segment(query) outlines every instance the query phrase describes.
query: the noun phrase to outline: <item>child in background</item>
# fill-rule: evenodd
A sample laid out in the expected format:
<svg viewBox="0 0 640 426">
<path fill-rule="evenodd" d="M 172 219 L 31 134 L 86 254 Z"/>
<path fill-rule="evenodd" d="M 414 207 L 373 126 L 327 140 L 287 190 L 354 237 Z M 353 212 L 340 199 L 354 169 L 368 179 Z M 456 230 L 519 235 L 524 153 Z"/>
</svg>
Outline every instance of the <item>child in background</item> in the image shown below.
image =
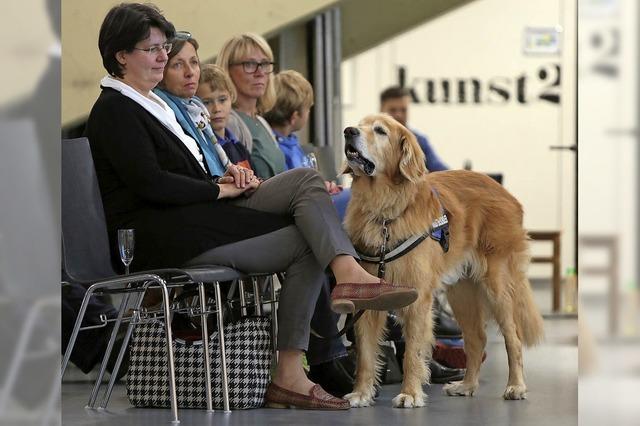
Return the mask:
<svg viewBox="0 0 640 426">
<path fill-rule="evenodd" d="M 294 132 L 301 130 L 308 123 L 310 109 L 313 104 L 313 88 L 303 75 L 293 70 L 284 70 L 274 76 L 273 82 L 276 93 L 276 103 L 270 110 L 263 115 L 273 130 L 279 146 L 285 157 L 287 170 L 305 166 L 305 154 L 301 147 L 297 136 Z M 325 181 L 328 193 L 334 195 L 339 193 L 343 190 L 333 182 Z"/>
<path fill-rule="evenodd" d="M 201 66 L 201 72 L 200 79 L 196 95 L 200 98 L 210 114 L 210 123 L 218 142 L 222 147 L 232 163 L 246 168 L 251 169 L 250 160 L 250 155 L 245 146 L 239 142 L 233 133 L 226 127 L 228 118 L 234 101 L 236 97 L 236 90 L 229 77 L 221 67 L 211 64 L 206 64 Z"/>
</svg>

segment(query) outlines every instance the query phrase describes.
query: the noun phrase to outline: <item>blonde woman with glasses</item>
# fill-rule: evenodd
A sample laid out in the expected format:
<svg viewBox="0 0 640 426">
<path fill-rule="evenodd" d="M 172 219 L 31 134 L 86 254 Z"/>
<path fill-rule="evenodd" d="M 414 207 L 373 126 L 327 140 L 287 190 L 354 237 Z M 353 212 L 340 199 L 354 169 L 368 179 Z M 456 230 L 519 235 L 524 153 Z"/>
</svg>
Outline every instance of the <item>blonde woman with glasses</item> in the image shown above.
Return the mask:
<svg viewBox="0 0 640 426">
<path fill-rule="evenodd" d="M 251 145 L 245 142 L 251 153 L 251 162 L 256 175 L 263 179 L 269 178 L 287 170 L 285 159 L 273 135 L 272 129 L 262 116 L 266 112 L 275 104 L 276 96 L 273 84 L 274 61 L 273 54 L 267 42 L 261 36 L 250 33 L 244 33 L 228 40 L 221 49 L 217 57 L 217 64 L 228 73 L 235 87 L 237 94 L 232 117 L 240 122 L 235 124 L 240 129 L 231 127 L 235 135 L 243 135 L 242 128 L 246 126 L 251 136 Z"/>
</svg>

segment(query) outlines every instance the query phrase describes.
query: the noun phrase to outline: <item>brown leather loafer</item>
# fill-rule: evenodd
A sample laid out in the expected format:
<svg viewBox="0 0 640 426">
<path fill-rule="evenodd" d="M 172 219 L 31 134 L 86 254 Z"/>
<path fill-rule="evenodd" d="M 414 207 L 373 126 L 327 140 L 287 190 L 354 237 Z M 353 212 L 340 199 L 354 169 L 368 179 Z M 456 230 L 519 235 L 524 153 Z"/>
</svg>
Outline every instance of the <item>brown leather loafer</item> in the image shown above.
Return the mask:
<svg viewBox="0 0 640 426">
<path fill-rule="evenodd" d="M 382 280 L 377 283 L 366 283 L 362 284 L 350 283 L 344 283 L 336 285 L 331 295 L 332 301 L 331 307 L 333 311 L 342 314 L 354 313 L 357 310 L 364 310 L 366 309 L 384 311 L 402 308 L 414 302 L 418 298 L 418 293 L 416 289 L 409 287 L 392 285 Z"/>
<path fill-rule="evenodd" d="M 315 410 L 346 410 L 350 408 L 349 402 L 343 399 L 334 397 L 326 392 L 321 386 L 317 384 L 312 387 L 308 395 L 297 393 L 280 387 L 273 383 L 269 383 L 265 397 L 265 406 L 271 408 L 293 408 Z"/>
</svg>

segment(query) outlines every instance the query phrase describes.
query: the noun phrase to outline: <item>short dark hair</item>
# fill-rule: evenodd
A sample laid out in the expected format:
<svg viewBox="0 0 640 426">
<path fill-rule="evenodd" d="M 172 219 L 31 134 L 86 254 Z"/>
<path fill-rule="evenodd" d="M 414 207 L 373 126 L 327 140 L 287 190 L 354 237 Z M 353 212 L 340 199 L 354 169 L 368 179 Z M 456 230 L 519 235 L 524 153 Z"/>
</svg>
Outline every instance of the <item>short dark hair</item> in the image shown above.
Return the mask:
<svg viewBox="0 0 640 426">
<path fill-rule="evenodd" d="M 98 44 L 104 67 L 110 75 L 122 78 L 124 69 L 115 56 L 117 52 L 123 51 L 131 52 L 138 42 L 148 38 L 152 27 L 157 28 L 165 34 L 169 41 L 175 37 L 175 26 L 165 19 L 158 7 L 152 4 L 128 3 L 122 3 L 113 7 L 107 14 L 101 26 L 99 35 Z"/>
<path fill-rule="evenodd" d="M 380 97 L 380 104 L 382 105 L 386 100 L 393 99 L 402 98 L 406 96 L 412 96 L 409 90 L 403 87 L 397 86 L 393 86 L 388 88 L 381 92 Z"/>
</svg>

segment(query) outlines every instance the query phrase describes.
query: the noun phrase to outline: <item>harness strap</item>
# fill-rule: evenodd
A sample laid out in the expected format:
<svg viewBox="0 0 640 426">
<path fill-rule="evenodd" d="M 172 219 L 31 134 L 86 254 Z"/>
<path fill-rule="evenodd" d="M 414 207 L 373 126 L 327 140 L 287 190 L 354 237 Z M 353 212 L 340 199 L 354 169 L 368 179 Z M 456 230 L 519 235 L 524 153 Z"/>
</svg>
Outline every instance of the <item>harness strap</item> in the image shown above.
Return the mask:
<svg viewBox="0 0 640 426">
<path fill-rule="evenodd" d="M 382 233 L 383 235 L 381 247 L 377 256 L 361 252 L 356 249 L 356 251 L 361 260 L 370 263 L 378 263 L 378 278 L 384 278 L 385 272 L 385 264 L 401 257 L 416 247 L 428 237 L 438 242 L 445 253 L 449 250 L 449 224 L 446 210 L 440 201 L 440 216 L 434 220 L 427 231 L 420 235 L 415 235 L 404 241 L 388 253 L 386 247 L 389 237 L 389 233 L 387 224 L 395 219 L 384 219 L 382 223 Z M 439 201 L 439 195 L 436 189 L 432 187 L 431 189 L 435 197 Z"/>
<path fill-rule="evenodd" d="M 411 250 L 421 243 L 425 239 L 430 236 L 429 230 L 421 235 L 415 235 L 410 238 L 406 240 L 398 246 L 389 252 L 385 254 L 384 261 L 389 262 L 395 260 Z M 368 254 L 357 251 L 357 253 L 362 261 L 370 263 L 379 263 L 379 256 L 372 256 Z"/>
</svg>

